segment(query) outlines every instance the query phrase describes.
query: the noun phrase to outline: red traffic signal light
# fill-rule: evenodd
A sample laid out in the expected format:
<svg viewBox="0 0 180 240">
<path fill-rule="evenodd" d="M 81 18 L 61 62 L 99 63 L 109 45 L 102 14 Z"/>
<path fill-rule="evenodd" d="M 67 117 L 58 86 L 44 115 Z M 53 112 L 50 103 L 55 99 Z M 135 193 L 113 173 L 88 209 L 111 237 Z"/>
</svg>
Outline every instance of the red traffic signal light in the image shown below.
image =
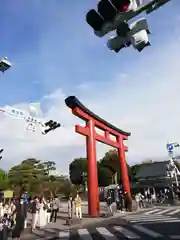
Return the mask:
<svg viewBox="0 0 180 240">
<path fill-rule="evenodd" d="M 135 0 L 111 0 L 112 5 L 120 12 L 124 12 L 128 11 L 129 8 L 132 2 L 133 1 Z"/>
</svg>

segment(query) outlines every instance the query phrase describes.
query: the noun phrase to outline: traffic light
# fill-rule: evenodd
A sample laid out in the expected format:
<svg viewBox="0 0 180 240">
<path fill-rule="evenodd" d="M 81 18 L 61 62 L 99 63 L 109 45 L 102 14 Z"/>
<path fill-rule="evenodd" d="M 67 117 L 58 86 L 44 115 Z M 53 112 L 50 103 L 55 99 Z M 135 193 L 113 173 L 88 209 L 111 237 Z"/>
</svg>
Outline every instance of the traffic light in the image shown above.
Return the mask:
<svg viewBox="0 0 180 240">
<path fill-rule="evenodd" d="M 149 37 L 148 39 L 148 34 L 150 34 L 150 33 L 147 21 L 145 18 L 142 18 L 135 21 L 131 24 L 130 25 L 130 36 L 131 40 L 130 40 L 133 47 L 140 52 L 145 48 L 145 47 L 150 46 Z"/>
<path fill-rule="evenodd" d="M 48 120 L 50 121 L 44 123 L 45 127 L 49 127 L 48 128 L 44 130 L 43 134 L 47 134 L 47 133 L 60 127 L 61 127 L 61 124 L 56 122 L 52 120 Z"/>
<path fill-rule="evenodd" d="M 131 13 L 136 11 L 139 5 L 139 0 L 100 0 L 97 5 L 97 11 L 93 9 L 90 10 L 86 15 L 86 22 L 94 29 L 96 36 L 97 34 L 100 38 L 106 34 L 110 31 L 117 29 L 118 26 L 122 23 L 128 20 L 129 20 L 129 16 L 123 13 Z"/>
<path fill-rule="evenodd" d="M 110 38 L 109 39 L 107 43 L 107 47 L 111 50 L 115 51 L 116 53 L 120 51 L 121 49 L 125 47 L 129 47 L 131 45 L 137 50 L 140 52 L 145 48 L 145 47 L 150 46 L 149 37 L 148 39 L 148 34 L 150 34 L 147 21 L 145 18 L 142 18 L 135 21 L 129 25 L 127 23 L 121 24 L 118 28 L 116 32 L 117 34 L 118 35 Z"/>
<path fill-rule="evenodd" d="M 5 149 L 0 149 L 0 159 L 1 161 L 2 157 L 1 155 L 4 150 Z"/>
<path fill-rule="evenodd" d="M 7 60 L 7 57 L 4 57 L 0 62 L 0 71 L 3 72 L 3 73 L 11 67 L 11 63 Z"/>
</svg>

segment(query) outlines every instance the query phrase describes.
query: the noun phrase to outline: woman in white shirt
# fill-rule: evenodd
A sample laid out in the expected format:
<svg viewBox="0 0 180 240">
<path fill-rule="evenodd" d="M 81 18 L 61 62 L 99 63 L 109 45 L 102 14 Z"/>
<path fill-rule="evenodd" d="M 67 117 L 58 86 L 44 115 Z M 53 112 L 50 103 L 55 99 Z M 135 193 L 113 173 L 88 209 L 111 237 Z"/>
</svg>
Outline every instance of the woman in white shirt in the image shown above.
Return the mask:
<svg viewBox="0 0 180 240">
<path fill-rule="evenodd" d="M 45 208 L 46 204 L 46 203 L 44 199 L 43 198 L 40 200 L 40 204 L 39 217 L 39 227 L 42 228 L 46 225 L 46 206 Z"/>
<path fill-rule="evenodd" d="M 46 205 L 46 222 L 47 224 L 50 223 L 51 212 L 52 208 L 51 210 L 51 205 L 50 200 L 47 200 Z"/>
<path fill-rule="evenodd" d="M 3 202 L 0 202 L 0 217 L 3 217 L 4 215 L 4 211 Z"/>
</svg>

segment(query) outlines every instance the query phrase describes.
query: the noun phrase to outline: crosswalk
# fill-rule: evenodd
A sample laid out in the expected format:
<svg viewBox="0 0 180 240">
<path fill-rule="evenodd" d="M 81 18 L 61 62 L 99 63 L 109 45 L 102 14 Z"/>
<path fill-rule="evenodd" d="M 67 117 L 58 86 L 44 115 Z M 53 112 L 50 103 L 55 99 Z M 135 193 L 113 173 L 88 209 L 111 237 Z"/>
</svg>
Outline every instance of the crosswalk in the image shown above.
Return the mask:
<svg viewBox="0 0 180 240">
<path fill-rule="evenodd" d="M 93 231 L 90 229 L 83 228 L 75 230 L 77 231 L 75 232 L 71 232 L 71 230 L 62 231 L 59 233 L 59 237 L 55 239 L 66 240 L 72 239 L 77 240 L 75 239 L 82 240 L 94 240 L 98 239 L 109 240 L 132 239 L 130 240 L 141 239 L 153 239 L 157 238 L 170 239 L 180 239 L 180 235 L 176 235 L 164 236 L 163 234 L 156 232 L 141 225 L 137 224 L 132 224 L 134 225 L 126 226 L 122 226 L 116 225 L 118 226 L 102 227 L 96 227 Z"/>
<path fill-rule="evenodd" d="M 158 223 L 180 223 L 180 208 L 176 207 L 161 208 L 155 207 L 156 208 L 146 209 L 146 210 L 134 213 L 121 213 L 120 218 L 126 220 L 128 224 L 118 225 L 118 221 L 112 225 L 111 224 L 103 226 L 88 226 L 87 228 L 83 227 L 77 229 L 73 229 L 75 228 L 60 231 L 57 237 L 53 238 L 54 237 L 48 238 L 54 240 L 58 239 L 63 240 L 98 240 L 96 239 L 106 240 L 135 239 L 140 239 L 138 240 L 159 238 L 166 239 L 180 239 L 180 235 L 172 235 L 167 236 L 162 234 L 163 231 L 159 232 L 155 231 L 153 227 L 150 227 Z"/>
<path fill-rule="evenodd" d="M 172 214 L 170 215 L 164 215 L 167 211 L 164 210 L 160 211 L 158 210 L 160 209 L 156 209 L 149 211 L 142 213 L 142 212 L 138 214 L 139 213 L 134 214 L 130 214 L 122 216 L 121 218 L 131 223 L 145 224 L 149 223 L 153 224 L 160 223 L 177 222 L 180 222 L 180 218 L 178 217 L 172 216 Z"/>
<path fill-rule="evenodd" d="M 148 215 L 153 214 L 158 215 L 162 215 L 173 216 L 173 215 L 177 217 L 180 217 L 180 205 L 178 208 L 177 206 L 175 207 L 160 208 L 156 208 L 158 207 L 152 209 L 148 211 L 146 211 L 147 216 Z"/>
</svg>

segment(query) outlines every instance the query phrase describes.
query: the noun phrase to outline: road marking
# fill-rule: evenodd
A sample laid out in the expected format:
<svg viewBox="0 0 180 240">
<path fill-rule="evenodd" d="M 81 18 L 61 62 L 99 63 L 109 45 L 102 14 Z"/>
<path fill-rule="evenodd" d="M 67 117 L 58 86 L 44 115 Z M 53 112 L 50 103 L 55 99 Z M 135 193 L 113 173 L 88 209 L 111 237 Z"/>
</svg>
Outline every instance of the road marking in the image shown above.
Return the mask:
<svg viewBox="0 0 180 240">
<path fill-rule="evenodd" d="M 62 231 L 60 232 L 59 233 L 59 238 L 62 239 L 60 238 L 64 239 L 64 238 L 68 239 L 70 235 L 70 232 L 68 231 Z"/>
<path fill-rule="evenodd" d="M 179 212 L 180 212 L 180 209 L 177 209 L 169 213 L 167 214 L 169 215 L 173 215 Z"/>
<path fill-rule="evenodd" d="M 104 239 L 108 240 L 112 239 L 110 240 L 118 240 L 114 235 L 105 228 L 104 227 L 100 227 L 95 229 L 102 235 Z"/>
<path fill-rule="evenodd" d="M 123 234 L 126 238 L 131 239 L 139 239 L 140 237 L 134 233 L 129 230 L 124 228 L 120 226 L 114 226 L 113 228 L 117 231 Z"/>
<path fill-rule="evenodd" d="M 93 239 L 90 234 L 88 230 L 84 228 L 82 229 L 78 229 L 78 235 L 82 238 L 80 239 L 87 240 L 93 240 Z"/>
<path fill-rule="evenodd" d="M 172 235 L 168 237 L 172 238 L 170 239 L 180 239 L 180 235 Z"/>
<path fill-rule="evenodd" d="M 126 216 L 122 218 L 130 220 L 143 219 L 151 219 L 149 218 L 154 219 L 163 219 L 161 218 L 165 219 L 169 218 L 173 219 L 171 217 L 167 216 L 159 215 L 161 216 L 155 215 L 144 216 L 142 215 L 138 215 L 134 216 Z M 173 218 L 176 219 L 178 218 Z"/>
<path fill-rule="evenodd" d="M 140 225 L 132 225 L 133 228 L 150 236 L 155 238 L 159 237 L 163 237 L 164 236 L 154 231 L 148 229 Z"/>
<path fill-rule="evenodd" d="M 172 210 L 173 209 L 167 209 L 160 211 L 156 213 L 153 214 L 163 214 Z"/>
<path fill-rule="evenodd" d="M 154 218 L 152 219 L 142 219 L 130 220 L 129 222 L 133 223 L 140 222 L 157 222 L 155 223 L 160 222 L 179 222 L 180 220 L 177 218 L 168 218 L 170 219 L 166 218 L 160 218 L 158 219 Z"/>
<path fill-rule="evenodd" d="M 162 209 L 153 209 L 153 210 L 143 213 L 146 214 L 146 215 L 154 213 L 160 211 Z"/>
<path fill-rule="evenodd" d="M 171 223 L 180 222 L 180 219 L 178 220 L 179 219 L 175 220 L 168 219 L 170 220 L 158 221 L 153 221 L 148 223 L 153 224 L 157 224 L 158 222 L 163 223 Z M 145 224 L 147 225 L 148 220 L 147 222 L 143 221 L 145 222 L 135 222 L 140 224 L 142 225 Z"/>
<path fill-rule="evenodd" d="M 175 221 L 180 220 L 177 218 L 173 218 L 168 216 L 154 215 L 138 215 L 134 216 L 129 216 L 123 217 L 121 218 L 127 221 L 132 223 L 141 222 L 157 222 L 172 221 L 172 222 Z"/>
</svg>

